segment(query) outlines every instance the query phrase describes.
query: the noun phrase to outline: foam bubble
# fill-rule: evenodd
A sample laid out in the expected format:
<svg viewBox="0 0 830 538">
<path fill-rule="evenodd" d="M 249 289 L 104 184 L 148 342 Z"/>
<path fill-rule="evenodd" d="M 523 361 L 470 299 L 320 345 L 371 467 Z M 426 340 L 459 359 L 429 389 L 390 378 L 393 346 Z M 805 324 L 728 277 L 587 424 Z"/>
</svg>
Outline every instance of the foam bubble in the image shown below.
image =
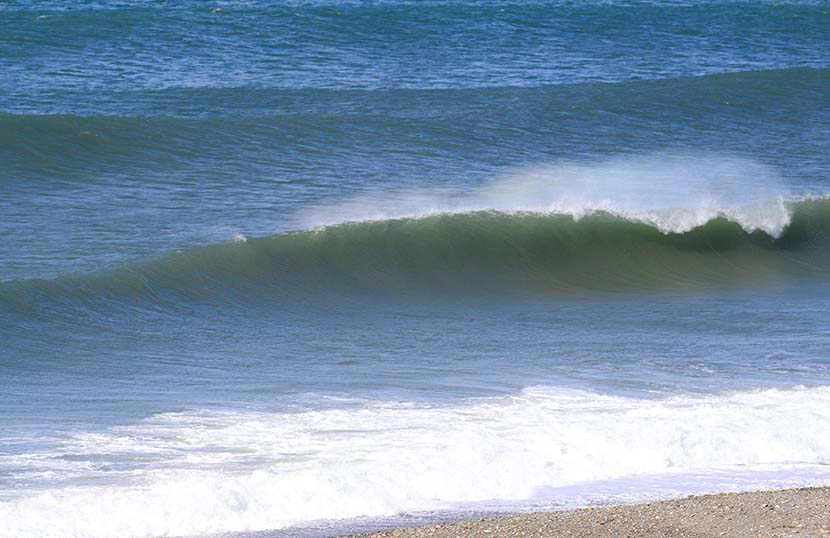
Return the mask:
<svg viewBox="0 0 830 538">
<path fill-rule="evenodd" d="M 587 483 L 658 475 L 675 476 L 676 493 L 687 491 L 685 475 L 703 471 L 769 469 L 830 464 L 830 387 L 740 392 L 721 395 L 659 399 L 628 398 L 546 387 L 532 387 L 514 396 L 471 400 L 457 405 L 369 402 L 333 409 L 283 413 L 196 411 L 156 415 L 141 422 L 104 432 L 75 434 L 47 454 L 29 453 L 15 464 L 33 469 L 64 459 L 84 463 L 59 474 L 46 490 L 25 492 L 0 504 L 0 535 L 22 537 L 142 537 L 281 528 L 314 520 L 389 515 L 410 511 L 442 509 L 470 502 L 529 499 L 545 488 L 577 488 Z M 744 479 L 742 487 L 751 488 L 753 480 Z M 123 466 L 144 462 L 144 467 Z"/>
</svg>

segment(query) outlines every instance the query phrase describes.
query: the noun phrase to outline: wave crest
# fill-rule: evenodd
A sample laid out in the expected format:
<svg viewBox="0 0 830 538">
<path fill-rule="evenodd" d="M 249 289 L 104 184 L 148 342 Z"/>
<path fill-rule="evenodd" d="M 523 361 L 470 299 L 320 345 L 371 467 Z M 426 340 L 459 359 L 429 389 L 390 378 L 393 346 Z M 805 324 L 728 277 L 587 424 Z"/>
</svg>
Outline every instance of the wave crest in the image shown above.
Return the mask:
<svg viewBox="0 0 830 538">
<path fill-rule="evenodd" d="M 704 153 L 664 153 L 624 156 L 591 163 L 568 162 L 536 166 L 520 170 L 487 184 L 463 191 L 439 188 L 362 194 L 304 211 L 298 221 L 301 228 L 318 228 L 345 223 L 418 218 L 488 211 L 510 214 L 527 213 L 571 216 L 576 219 L 602 212 L 617 216 L 624 220 L 648 224 L 666 233 L 685 233 L 718 218 L 730 219 L 748 232 L 759 230 L 774 236 L 779 236 L 791 220 L 787 200 L 794 199 L 781 177 L 773 168 L 752 159 Z"/>
</svg>

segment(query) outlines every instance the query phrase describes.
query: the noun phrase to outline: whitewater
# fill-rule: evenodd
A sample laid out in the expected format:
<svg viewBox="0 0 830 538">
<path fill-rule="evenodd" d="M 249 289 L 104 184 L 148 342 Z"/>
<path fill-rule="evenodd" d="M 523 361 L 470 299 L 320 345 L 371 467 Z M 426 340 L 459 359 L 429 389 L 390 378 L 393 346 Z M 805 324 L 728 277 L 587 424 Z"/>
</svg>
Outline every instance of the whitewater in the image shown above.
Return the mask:
<svg viewBox="0 0 830 538">
<path fill-rule="evenodd" d="M 544 487 L 575 491 L 593 501 L 623 496 L 629 502 L 668 494 L 660 491 L 637 495 L 623 478 L 638 477 L 690 492 L 719 490 L 737 477 L 744 488 L 830 483 L 830 442 L 824 433 L 830 426 L 830 391 L 825 387 L 726 393 L 710 397 L 626 398 L 548 387 L 529 387 L 514 396 L 477 399 L 448 407 L 407 402 L 353 401 L 338 409 L 284 413 L 192 411 L 156 415 L 136 424 L 98 433 L 76 433 L 56 443 L 48 453 L 30 453 L 0 464 L 25 468 L 29 476 L 15 476 L 15 480 L 46 482 L 77 480 L 91 471 L 82 461 L 95 461 L 101 484 L 40 493 L 0 505 L 8 536 L 157 536 L 273 529 L 317 521 L 450 509 L 490 500 L 489 510 L 574 504 Z M 137 476 L 127 461 L 153 462 L 154 471 Z M 54 467 L 54 457 L 72 454 L 78 465 Z M 327 462 L 324 467 L 309 466 L 310 460 Z"/>
</svg>

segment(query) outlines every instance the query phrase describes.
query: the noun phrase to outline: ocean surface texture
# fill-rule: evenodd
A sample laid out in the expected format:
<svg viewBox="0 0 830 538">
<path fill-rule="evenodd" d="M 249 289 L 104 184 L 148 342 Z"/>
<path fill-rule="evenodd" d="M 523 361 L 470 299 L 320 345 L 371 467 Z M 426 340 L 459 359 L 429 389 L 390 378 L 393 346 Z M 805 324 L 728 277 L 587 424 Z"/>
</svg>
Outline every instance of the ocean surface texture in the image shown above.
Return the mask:
<svg viewBox="0 0 830 538">
<path fill-rule="evenodd" d="M 11 0 L 0 3 L 0 536 L 12 538 L 146 538 L 192 536 L 317 536 L 487 514 L 651 499 L 695 493 L 830 483 L 830 5 L 826 2 L 641 1 L 171 0 Z"/>
</svg>

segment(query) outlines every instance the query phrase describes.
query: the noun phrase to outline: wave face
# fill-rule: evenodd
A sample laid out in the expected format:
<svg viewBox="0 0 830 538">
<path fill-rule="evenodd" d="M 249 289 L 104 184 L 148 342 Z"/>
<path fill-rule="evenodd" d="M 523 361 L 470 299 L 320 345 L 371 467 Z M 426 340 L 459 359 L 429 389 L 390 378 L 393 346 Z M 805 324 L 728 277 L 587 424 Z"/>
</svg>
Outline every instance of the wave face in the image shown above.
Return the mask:
<svg viewBox="0 0 830 538">
<path fill-rule="evenodd" d="M 659 400 L 608 396 L 573 390 L 531 387 L 512 397 L 478 399 L 455 406 L 353 401 L 341 409 L 273 413 L 192 411 L 155 415 L 137 424 L 99 433 L 77 433 L 63 438 L 51 452 L 20 455 L 15 464 L 33 475 L 69 480 L 86 474 L 90 466 L 104 469 L 98 481 L 121 481 L 122 486 L 93 485 L 29 495 L 0 505 L 0 532 L 20 538 L 85 537 L 91 538 L 169 536 L 281 528 L 315 520 L 384 515 L 442 509 L 478 501 L 531 499 L 553 484 L 568 496 L 568 486 L 582 484 L 581 498 L 638 490 L 630 481 L 613 485 L 614 479 L 668 475 L 686 491 L 711 488 L 719 476 L 733 478 L 759 470 L 770 475 L 788 469 L 816 469 L 810 483 L 830 482 L 830 474 L 819 467 L 830 465 L 830 391 L 826 387 L 741 392 L 701 397 L 673 397 Z M 768 484 L 798 485 L 800 481 L 765 480 L 762 473 L 742 484 L 745 489 Z M 131 461 L 152 461 L 154 470 L 131 479 Z M 210 451 L 191 452 L 194 446 L 211 446 Z M 644 489 L 626 500 L 643 499 Z M 55 465 L 67 458 L 73 465 Z"/>
<path fill-rule="evenodd" d="M 639 293 L 700 291 L 778 284 L 801 279 L 824 281 L 830 276 L 830 201 L 822 197 L 794 202 L 775 201 L 761 206 L 733 210 L 731 214 L 678 210 L 622 216 L 601 210 L 574 215 L 485 211 L 340 224 L 319 229 L 251 239 L 241 237 L 232 242 L 165 255 L 157 261 L 86 276 L 69 276 L 57 279 L 7 282 L 1 287 L 3 301 L 17 311 L 49 307 L 55 302 L 77 306 L 99 306 L 116 301 L 142 307 L 174 302 L 213 302 L 218 296 L 230 299 L 275 300 L 303 299 L 335 292 L 344 294 L 410 296 L 422 294 L 493 296 L 516 294 L 537 296 L 604 292 Z M 660 222 L 679 226 L 678 231 L 661 228 Z"/>
</svg>

